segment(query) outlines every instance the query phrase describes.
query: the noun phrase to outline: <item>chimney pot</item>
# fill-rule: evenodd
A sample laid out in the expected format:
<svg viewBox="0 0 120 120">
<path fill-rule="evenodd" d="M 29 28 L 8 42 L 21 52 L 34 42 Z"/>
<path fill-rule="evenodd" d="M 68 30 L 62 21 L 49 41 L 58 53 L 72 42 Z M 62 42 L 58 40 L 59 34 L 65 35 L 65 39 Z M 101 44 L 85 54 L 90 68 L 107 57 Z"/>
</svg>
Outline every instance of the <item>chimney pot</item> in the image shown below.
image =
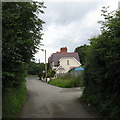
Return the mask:
<svg viewBox="0 0 120 120">
<path fill-rule="evenodd" d="M 61 53 L 67 53 L 67 47 L 62 47 L 60 50 Z"/>
</svg>

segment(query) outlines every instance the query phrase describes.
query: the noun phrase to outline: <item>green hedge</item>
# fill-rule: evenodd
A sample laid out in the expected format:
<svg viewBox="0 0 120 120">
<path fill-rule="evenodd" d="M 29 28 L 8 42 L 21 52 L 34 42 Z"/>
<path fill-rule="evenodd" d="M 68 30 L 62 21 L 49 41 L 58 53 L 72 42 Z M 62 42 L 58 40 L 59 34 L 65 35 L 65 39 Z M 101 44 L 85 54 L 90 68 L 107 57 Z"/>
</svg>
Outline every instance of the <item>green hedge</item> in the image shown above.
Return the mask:
<svg viewBox="0 0 120 120">
<path fill-rule="evenodd" d="M 106 18 L 104 19 L 106 20 L 102 21 L 102 25 L 101 34 L 96 37 L 90 39 L 90 46 L 88 50 L 87 50 L 85 70 L 84 73 L 84 83 L 85 89 L 83 93 L 82 100 L 83 101 L 88 104 L 95 107 L 96 109 L 100 114 L 102 116 L 114 118 L 119 118 L 120 120 L 120 66 L 120 51 L 119 53 L 120 47 L 120 11 L 117 11 L 113 13 L 106 13 L 107 11 L 105 7 L 102 11 L 103 11 L 103 14 L 102 15 Z"/>
</svg>

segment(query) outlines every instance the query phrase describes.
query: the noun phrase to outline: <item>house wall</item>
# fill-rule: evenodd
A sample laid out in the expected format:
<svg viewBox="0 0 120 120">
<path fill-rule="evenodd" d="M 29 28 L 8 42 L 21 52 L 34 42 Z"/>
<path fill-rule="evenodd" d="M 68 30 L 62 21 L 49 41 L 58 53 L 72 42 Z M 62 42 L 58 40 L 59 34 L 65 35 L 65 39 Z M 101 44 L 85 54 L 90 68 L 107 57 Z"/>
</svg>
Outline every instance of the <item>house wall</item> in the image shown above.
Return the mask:
<svg viewBox="0 0 120 120">
<path fill-rule="evenodd" d="M 64 71 L 65 73 L 69 71 L 71 69 L 75 67 L 79 67 L 81 64 L 73 57 L 64 57 L 60 59 L 60 66 L 66 70 Z"/>
</svg>

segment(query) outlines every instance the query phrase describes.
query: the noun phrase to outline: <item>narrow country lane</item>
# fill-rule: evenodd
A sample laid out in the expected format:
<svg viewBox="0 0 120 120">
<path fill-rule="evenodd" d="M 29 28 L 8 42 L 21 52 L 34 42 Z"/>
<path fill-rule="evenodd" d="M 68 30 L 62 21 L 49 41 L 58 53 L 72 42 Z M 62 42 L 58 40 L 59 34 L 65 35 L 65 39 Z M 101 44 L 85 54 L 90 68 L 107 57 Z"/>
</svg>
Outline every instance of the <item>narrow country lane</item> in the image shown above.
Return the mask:
<svg viewBox="0 0 120 120">
<path fill-rule="evenodd" d="M 50 85 L 43 82 L 39 80 L 38 79 L 37 77 L 33 77 L 31 78 L 27 78 L 27 87 L 29 95 L 28 99 L 23 108 L 22 115 L 21 113 L 21 118 L 92 118 L 96 117 L 87 112 L 83 106 L 79 103 L 78 98 L 82 93 L 83 92 L 79 89 L 81 88 L 61 88 Z"/>
</svg>

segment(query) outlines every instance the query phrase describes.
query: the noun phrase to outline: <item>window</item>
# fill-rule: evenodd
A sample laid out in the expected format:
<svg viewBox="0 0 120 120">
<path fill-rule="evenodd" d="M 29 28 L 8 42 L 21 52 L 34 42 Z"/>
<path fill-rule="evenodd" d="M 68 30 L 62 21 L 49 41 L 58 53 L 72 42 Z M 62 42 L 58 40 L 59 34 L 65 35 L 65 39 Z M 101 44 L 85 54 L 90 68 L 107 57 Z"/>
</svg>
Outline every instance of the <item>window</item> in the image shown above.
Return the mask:
<svg viewBox="0 0 120 120">
<path fill-rule="evenodd" d="M 69 60 L 67 60 L 67 65 L 69 65 Z"/>
</svg>

